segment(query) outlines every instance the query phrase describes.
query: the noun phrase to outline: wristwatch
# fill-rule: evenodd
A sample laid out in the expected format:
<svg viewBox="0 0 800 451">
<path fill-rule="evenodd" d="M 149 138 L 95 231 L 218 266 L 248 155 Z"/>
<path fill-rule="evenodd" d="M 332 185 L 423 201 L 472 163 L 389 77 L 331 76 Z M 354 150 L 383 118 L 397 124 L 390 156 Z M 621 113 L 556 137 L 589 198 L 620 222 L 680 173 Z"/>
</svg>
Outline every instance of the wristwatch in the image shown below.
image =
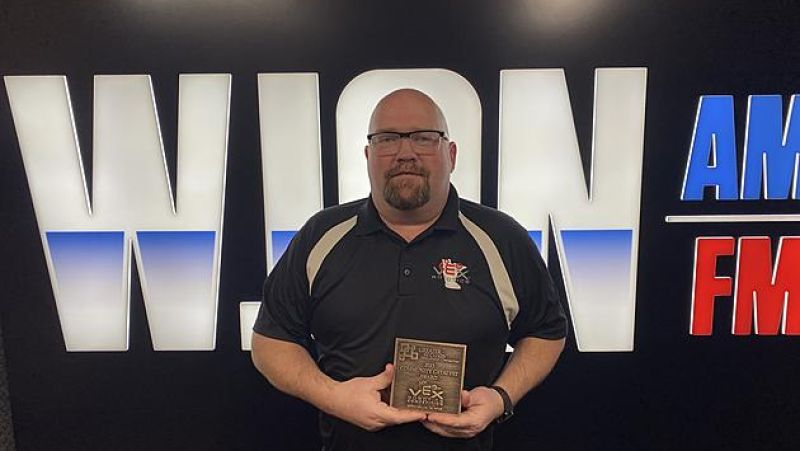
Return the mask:
<svg viewBox="0 0 800 451">
<path fill-rule="evenodd" d="M 513 405 L 510 397 L 506 390 L 501 387 L 494 385 L 487 387 L 498 392 L 503 400 L 503 412 L 495 421 L 497 424 L 502 423 L 512 417 L 514 413 L 513 409 Z"/>
</svg>

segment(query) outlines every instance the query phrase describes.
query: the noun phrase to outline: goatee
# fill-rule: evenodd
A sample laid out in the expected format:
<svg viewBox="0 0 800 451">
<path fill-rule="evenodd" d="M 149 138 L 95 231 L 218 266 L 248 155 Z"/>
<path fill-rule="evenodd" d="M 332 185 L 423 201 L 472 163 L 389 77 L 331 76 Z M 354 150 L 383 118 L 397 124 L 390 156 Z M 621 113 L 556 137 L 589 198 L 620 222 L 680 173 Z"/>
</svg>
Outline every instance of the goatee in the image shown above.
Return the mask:
<svg viewBox="0 0 800 451">
<path fill-rule="evenodd" d="M 405 165 L 407 166 L 397 166 L 386 172 L 385 177 L 386 182 L 384 186 L 383 195 L 386 202 L 396 209 L 406 211 L 418 208 L 426 204 L 430 199 L 429 171 L 420 167 Z M 411 177 L 401 177 L 406 174 L 411 174 Z M 417 178 L 422 180 L 415 180 Z"/>
</svg>

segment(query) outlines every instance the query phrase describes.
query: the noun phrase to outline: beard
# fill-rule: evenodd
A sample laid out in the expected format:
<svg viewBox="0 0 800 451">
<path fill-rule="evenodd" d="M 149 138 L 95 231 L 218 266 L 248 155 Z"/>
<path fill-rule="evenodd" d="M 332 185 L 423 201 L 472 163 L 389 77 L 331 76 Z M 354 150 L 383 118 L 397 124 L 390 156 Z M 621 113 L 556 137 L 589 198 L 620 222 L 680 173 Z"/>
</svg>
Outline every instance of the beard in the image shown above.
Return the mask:
<svg viewBox="0 0 800 451">
<path fill-rule="evenodd" d="M 396 209 L 406 211 L 418 208 L 426 204 L 430 199 L 429 171 L 424 168 L 413 165 L 404 164 L 393 167 L 384 174 L 385 182 L 383 193 L 384 199 L 387 203 Z M 413 174 L 409 176 L 406 174 Z"/>
</svg>

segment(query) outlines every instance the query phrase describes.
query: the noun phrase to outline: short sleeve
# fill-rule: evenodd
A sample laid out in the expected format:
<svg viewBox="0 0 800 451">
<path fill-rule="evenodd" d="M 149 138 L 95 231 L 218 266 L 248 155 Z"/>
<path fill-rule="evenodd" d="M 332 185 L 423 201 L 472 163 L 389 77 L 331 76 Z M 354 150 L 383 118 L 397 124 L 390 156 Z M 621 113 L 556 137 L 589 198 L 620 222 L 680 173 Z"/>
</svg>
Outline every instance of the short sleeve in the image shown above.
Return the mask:
<svg viewBox="0 0 800 451">
<path fill-rule="evenodd" d="M 512 323 L 508 341 L 512 346 L 520 339 L 528 337 L 534 337 L 546 339 L 560 339 L 565 337 L 567 333 L 567 322 L 562 303 L 549 272 L 538 250 L 526 233 L 521 239 L 525 239 L 525 245 L 512 247 L 511 277 L 519 303 L 519 312 Z"/>
<path fill-rule="evenodd" d="M 308 252 L 304 250 L 302 234 L 302 229 L 293 239 L 287 249 L 265 281 L 263 289 L 263 297 L 259 312 L 253 330 L 257 333 L 272 338 L 296 343 L 307 348 L 311 346 L 310 319 L 310 301 L 309 286 L 306 274 L 305 267 Z"/>
</svg>

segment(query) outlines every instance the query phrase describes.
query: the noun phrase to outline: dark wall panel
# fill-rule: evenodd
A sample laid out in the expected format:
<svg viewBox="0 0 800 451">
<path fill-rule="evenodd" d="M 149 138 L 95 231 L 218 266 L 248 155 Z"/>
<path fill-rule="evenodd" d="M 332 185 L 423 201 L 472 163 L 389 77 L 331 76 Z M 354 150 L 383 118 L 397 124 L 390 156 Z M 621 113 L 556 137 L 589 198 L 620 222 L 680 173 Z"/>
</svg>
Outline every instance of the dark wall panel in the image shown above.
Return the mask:
<svg viewBox="0 0 800 451">
<path fill-rule="evenodd" d="M 319 72 L 325 204 L 337 204 L 335 110 L 341 89 L 355 76 L 370 69 L 442 67 L 460 73 L 475 86 L 483 106 L 482 202 L 497 204 L 499 70 L 514 68 L 565 68 L 585 164 L 591 142 L 593 79 L 595 67 L 648 67 L 648 80 L 635 351 L 628 353 L 579 353 L 571 335 L 564 355 L 548 381 L 519 404 L 517 417 L 497 431 L 498 450 L 795 449 L 800 435 L 800 392 L 794 377 L 800 370 L 796 336 L 734 336 L 730 334 L 731 302 L 718 302 L 712 337 L 688 335 L 694 240 L 697 235 L 797 235 L 797 223 L 728 225 L 712 224 L 676 225 L 663 222 L 668 214 L 753 213 L 797 213 L 798 201 L 681 203 L 679 197 L 699 95 L 728 94 L 735 96 L 738 146 L 742 145 L 748 94 L 792 94 L 800 91 L 800 8 L 788 1 L 736 2 L 547 1 L 543 0 L 386 2 L 273 0 L 261 2 L 159 1 L 77 2 L 0 0 L 0 75 L 67 74 L 87 173 L 91 171 L 92 77 L 96 74 L 150 73 L 158 101 L 168 161 L 174 175 L 178 74 L 222 72 L 233 75 L 224 239 L 216 352 L 153 352 L 137 277 L 133 270 L 129 351 L 120 353 L 66 353 L 7 96 L 0 93 L 0 159 L 2 320 L 16 440 L 18 450 L 199 449 L 318 449 L 315 410 L 272 389 L 251 366 L 249 355 L 239 349 L 238 302 L 258 298 L 265 268 L 256 74 L 264 72 Z M 736 261 L 729 257 L 720 261 L 719 274 L 732 274 Z"/>
</svg>

